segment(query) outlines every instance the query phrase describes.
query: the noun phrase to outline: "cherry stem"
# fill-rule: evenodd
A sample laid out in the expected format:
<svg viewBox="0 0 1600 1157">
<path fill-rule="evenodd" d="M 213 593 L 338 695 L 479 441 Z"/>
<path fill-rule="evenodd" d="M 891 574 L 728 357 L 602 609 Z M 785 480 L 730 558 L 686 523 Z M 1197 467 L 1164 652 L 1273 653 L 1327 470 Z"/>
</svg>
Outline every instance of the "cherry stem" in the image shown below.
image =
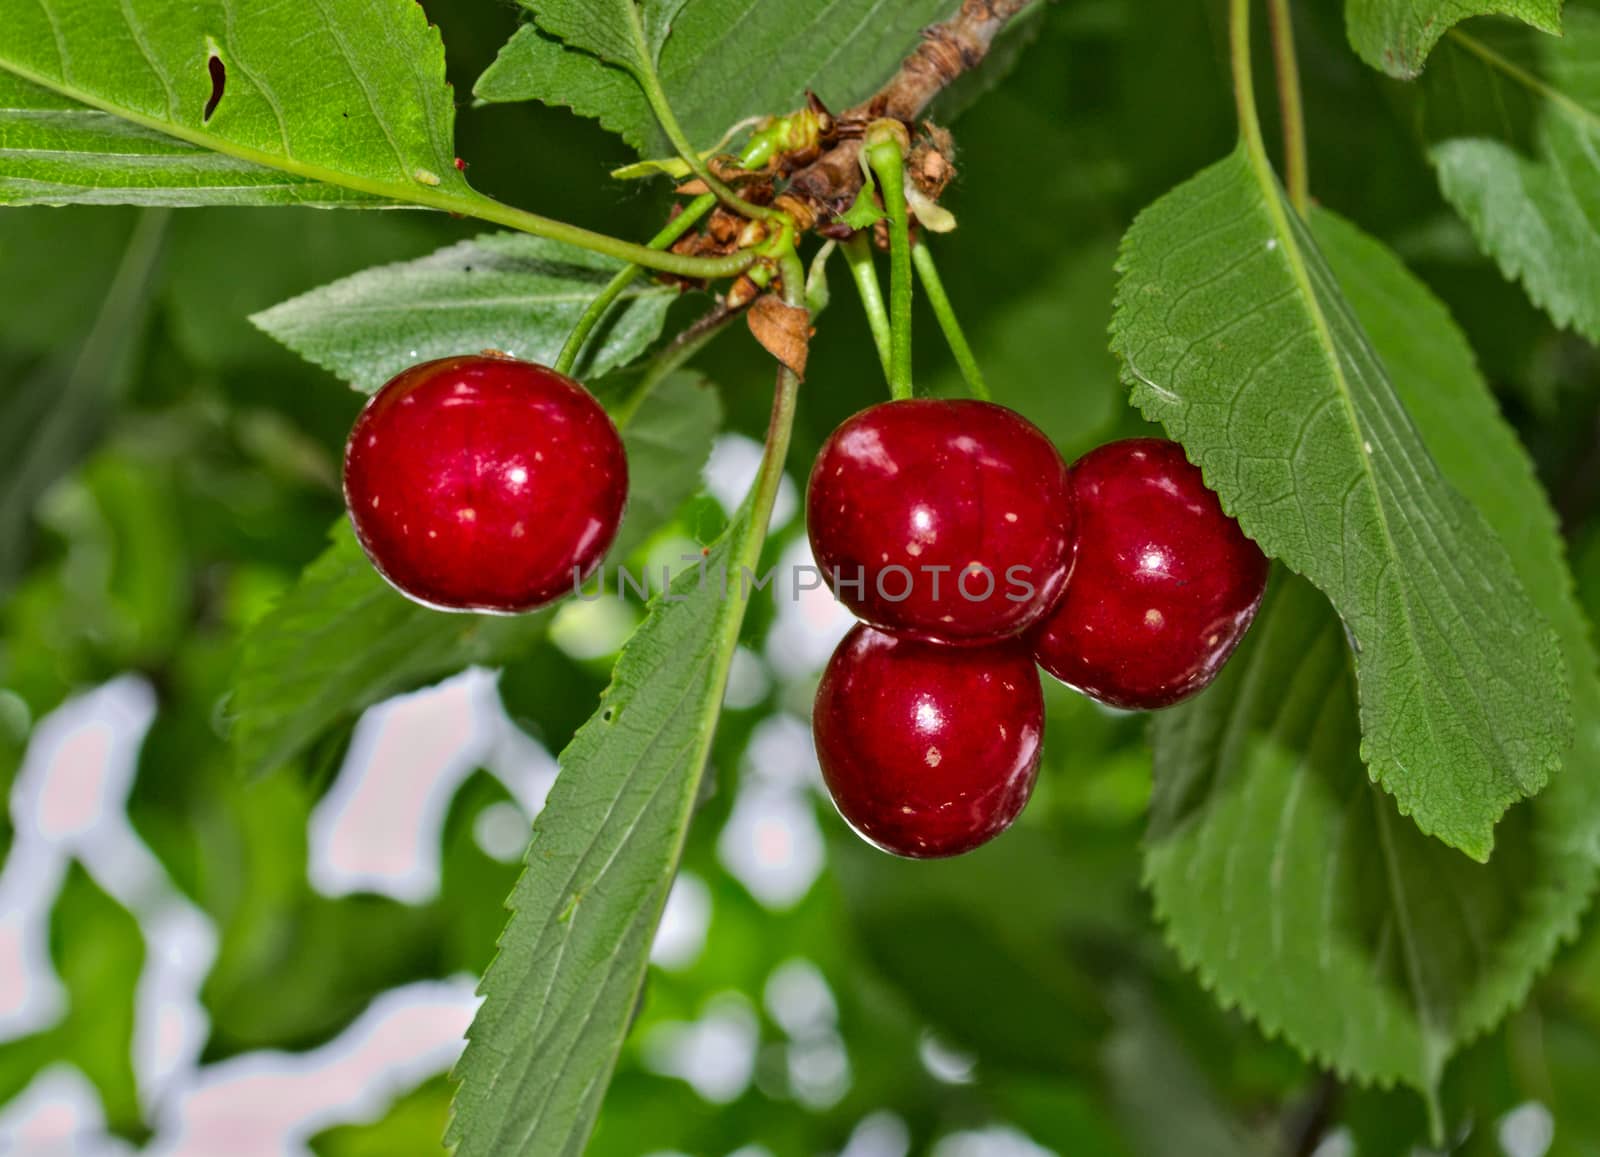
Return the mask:
<svg viewBox="0 0 1600 1157">
<path fill-rule="evenodd" d="M 887 382 L 890 372 L 891 327 L 867 233 L 863 231 L 852 235 L 841 246 L 857 289 L 880 362 Z"/>
<path fill-rule="evenodd" d="M 746 557 L 738 561 L 753 568 L 756 564 L 783 476 L 797 404 L 800 379 L 794 371 L 781 363 L 777 370 L 773 405 L 766 435 L 762 460 L 750 494 L 750 502 L 753 533 L 747 537 Z M 798 278 L 789 276 L 789 262 L 799 269 L 799 261 L 791 247 L 785 265 L 782 291 L 785 304 L 800 309 L 806 308 L 803 270 Z"/>
<path fill-rule="evenodd" d="M 902 400 L 912 397 L 912 309 L 913 287 L 909 219 L 904 182 L 903 128 L 896 123 L 879 121 L 869 128 L 866 139 L 866 159 L 877 179 L 888 219 L 891 261 L 889 387 L 893 399 Z"/>
<path fill-rule="evenodd" d="M 770 207 L 755 205 L 747 201 L 713 174 L 706 162 L 688 139 L 669 102 L 656 71 L 635 70 L 635 75 L 659 124 L 675 151 L 688 167 L 723 204 L 745 218 L 775 220 L 787 215 Z"/>
<path fill-rule="evenodd" d="M 992 398 L 979 365 L 967 340 L 937 270 L 931 250 L 919 239 L 912 247 L 912 259 L 929 304 L 933 311 L 950 349 L 973 396 L 986 402 Z"/>
<path fill-rule="evenodd" d="M 1230 0 L 1229 32 L 1232 81 L 1241 135 L 1248 155 L 1264 190 L 1271 189 L 1275 183 L 1267 158 L 1255 96 L 1250 47 L 1250 0 Z"/>
<path fill-rule="evenodd" d="M 1285 155 L 1286 187 L 1290 202 L 1300 216 L 1305 218 L 1310 205 L 1308 161 L 1302 96 L 1289 0 L 1268 0 Z"/>
<path fill-rule="evenodd" d="M 553 367 L 559 373 L 570 375 L 588 337 L 616 300 L 637 277 L 643 266 L 631 262 L 619 270 L 588 305 L 570 333 Z M 646 245 L 651 250 L 666 250 L 698 222 L 716 203 L 715 195 L 706 193 L 692 201 Z"/>
<path fill-rule="evenodd" d="M 485 197 L 461 197 L 451 193 L 438 194 L 433 190 L 420 190 L 410 197 L 411 203 L 461 214 L 636 264 L 660 272 L 685 278 L 709 280 L 737 276 L 757 260 L 754 253 L 744 250 L 722 257 L 694 257 L 654 250 L 645 245 L 626 241 L 522 210 Z"/>
</svg>

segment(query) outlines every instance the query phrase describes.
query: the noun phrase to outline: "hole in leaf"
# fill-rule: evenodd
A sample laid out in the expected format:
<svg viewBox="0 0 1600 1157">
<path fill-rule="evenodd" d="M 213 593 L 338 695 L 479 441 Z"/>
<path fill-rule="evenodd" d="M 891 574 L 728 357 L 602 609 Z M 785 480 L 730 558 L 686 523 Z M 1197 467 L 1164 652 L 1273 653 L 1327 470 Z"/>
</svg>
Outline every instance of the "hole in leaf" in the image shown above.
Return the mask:
<svg viewBox="0 0 1600 1157">
<path fill-rule="evenodd" d="M 212 86 L 211 94 L 203 112 L 203 122 L 209 122 L 224 94 L 226 83 L 226 66 L 222 58 L 214 53 L 208 57 L 208 69 Z"/>
</svg>

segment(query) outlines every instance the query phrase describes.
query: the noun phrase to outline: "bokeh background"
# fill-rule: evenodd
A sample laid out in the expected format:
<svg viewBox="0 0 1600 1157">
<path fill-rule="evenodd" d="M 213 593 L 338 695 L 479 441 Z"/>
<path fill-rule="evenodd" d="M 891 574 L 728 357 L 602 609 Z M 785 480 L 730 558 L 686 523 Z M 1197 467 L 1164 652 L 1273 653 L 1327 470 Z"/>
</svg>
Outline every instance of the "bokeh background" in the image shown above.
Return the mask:
<svg viewBox="0 0 1600 1157">
<path fill-rule="evenodd" d="M 0 784 L 0 1154 L 393 1157 L 440 1153 L 448 1080 L 529 831 L 565 742 L 591 710 L 640 605 L 617 597 L 564 609 L 547 641 L 502 671 L 476 669 L 370 710 L 270 777 L 241 780 L 229 749 L 229 691 L 240 636 L 320 551 L 339 512 L 338 453 L 361 398 L 252 329 L 248 314 L 371 264 L 416 258 L 480 227 L 418 212 L 29 210 L 0 211 Z M 753 608 L 714 752 L 711 782 L 664 920 L 637 1018 L 590 1152 L 601 1157 L 908 1157 L 1412 1153 L 1426 1136 L 1420 1102 L 1409 1092 L 1345 1088 L 1217 1006 L 1164 946 L 1139 883 L 1139 842 L 1150 778 L 1143 723 L 1051 687 L 1046 760 L 1037 796 L 1016 829 L 988 849 L 949 864 L 899 863 L 856 842 L 821 795 L 806 721 L 816 676 L 848 620 L 823 593 L 783 591 Z M 945 277 L 998 396 L 1042 424 L 1068 456 L 1138 429 L 1106 349 L 1117 240 L 1137 209 L 1231 147 L 1234 129 L 1215 12 L 1192 0 L 1066 0 L 1007 38 L 999 67 L 947 95 L 961 177 L 947 198 L 962 227 L 938 245 Z M 1316 195 L 1395 247 L 1461 318 L 1564 517 L 1586 606 L 1600 608 L 1600 364 L 1593 349 L 1558 333 L 1478 255 L 1420 159 L 1406 97 L 1349 52 L 1334 0 L 1298 2 Z M 1586 931 L 1518 1015 L 1455 1063 L 1448 1085 L 1456 1151 L 1524 1157 L 1600 1150 L 1600 940 Z M 661 192 L 608 180 L 627 147 L 559 109 L 462 108 L 458 149 L 482 190 L 548 214 L 632 237 L 652 233 L 667 208 Z M 809 562 L 795 499 L 813 452 L 835 423 L 884 392 L 847 277 L 834 272 L 834 304 L 821 319 L 768 563 Z M 669 563 L 717 530 L 752 476 L 770 394 L 770 363 L 736 331 L 700 358 L 730 416 L 698 497 L 633 560 Z M 446 37 L 456 91 L 464 94 L 516 25 L 515 8 L 488 0 L 423 0 Z M 917 348 L 920 388 L 955 391 L 959 381 L 924 313 Z M 673 315 L 686 322 L 707 304 L 691 297 Z"/>
</svg>

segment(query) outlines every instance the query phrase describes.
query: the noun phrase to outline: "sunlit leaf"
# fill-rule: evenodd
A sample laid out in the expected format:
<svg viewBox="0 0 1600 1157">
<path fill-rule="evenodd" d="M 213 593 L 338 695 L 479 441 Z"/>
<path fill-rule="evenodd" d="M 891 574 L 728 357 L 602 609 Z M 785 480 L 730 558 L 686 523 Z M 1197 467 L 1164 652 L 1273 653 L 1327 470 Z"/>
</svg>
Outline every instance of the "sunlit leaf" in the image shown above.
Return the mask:
<svg viewBox="0 0 1600 1157">
<path fill-rule="evenodd" d="M 1309 231 L 1286 204 L 1275 182 L 1261 178 L 1242 148 L 1165 197 L 1138 217 L 1124 242 L 1113 340 L 1138 407 L 1177 438 L 1251 538 L 1323 590 L 1339 612 L 1356 658 L 1364 756 L 1375 777 L 1422 830 L 1484 860 L 1492 847 L 1494 825 L 1507 806 L 1542 789 L 1572 740 L 1568 689 L 1556 640 L 1494 529 L 1440 470 L 1407 410 L 1395 381 Z"/>
<path fill-rule="evenodd" d="M 1421 72 L 1431 50 L 1456 23 L 1476 16 L 1497 14 L 1515 18 L 1547 33 L 1560 33 L 1562 24 L 1562 0 L 1346 0 L 1345 13 L 1350 42 L 1368 64 L 1394 76 L 1411 79 Z"/>
<path fill-rule="evenodd" d="M 122 200 L 148 204 L 258 204 L 406 200 L 418 189 L 472 196 L 452 152 L 454 100 L 444 81 L 443 45 L 413 0 L 376 0 L 306 8 L 295 21 L 283 20 L 281 9 L 208 0 L 178 7 L 152 0 L 110 5 L 100 0 L 4 0 L 0 5 L 0 73 L 7 73 L 0 114 L 0 203 Z"/>
<path fill-rule="evenodd" d="M 1398 391 L 1448 479 L 1474 501 L 1511 548 L 1516 571 L 1561 638 L 1578 726 L 1577 744 L 1545 792 L 1511 810 L 1498 827 L 1494 859 L 1479 865 L 1417 831 L 1369 779 L 1358 744 L 1356 688 L 1342 626 L 1310 584 L 1281 572 L 1250 638 L 1211 691 L 1157 719 L 1155 789 L 1145 866 L 1160 917 L 1180 954 L 1225 1005 L 1237 1005 L 1264 1028 L 1341 1074 L 1378 1082 L 1404 1081 L 1435 1102 L 1445 1061 L 1521 1001 L 1561 940 L 1571 935 L 1595 882 L 1600 783 L 1591 772 L 1600 756 L 1600 690 L 1587 625 L 1575 605 L 1553 519 L 1521 448 L 1498 415 L 1462 337 L 1437 301 L 1386 250 L 1331 214 L 1318 212 L 1312 227 L 1340 287 L 1394 376 Z"/>
<path fill-rule="evenodd" d="M 667 99 L 693 145 L 711 147 L 734 122 L 750 116 L 781 113 L 802 107 L 808 88 L 837 110 L 864 98 L 886 80 L 916 43 L 920 29 L 950 16 L 960 5 L 952 0 L 850 0 L 824 5 L 796 5 L 786 0 L 694 0 L 671 23 L 671 34 L 659 52 L 659 73 Z M 618 49 L 593 47 L 603 42 L 580 31 L 566 18 L 547 24 L 544 4 L 532 5 L 535 22 L 520 29 L 475 87 L 474 95 L 486 102 L 534 100 L 569 107 L 581 115 L 595 117 L 648 158 L 672 151 L 632 75 L 591 55 L 562 47 L 568 33 L 580 37 L 580 46 L 609 55 Z M 560 4 L 561 13 L 594 7 L 609 11 L 622 0 L 611 0 L 603 6 Z"/>
</svg>

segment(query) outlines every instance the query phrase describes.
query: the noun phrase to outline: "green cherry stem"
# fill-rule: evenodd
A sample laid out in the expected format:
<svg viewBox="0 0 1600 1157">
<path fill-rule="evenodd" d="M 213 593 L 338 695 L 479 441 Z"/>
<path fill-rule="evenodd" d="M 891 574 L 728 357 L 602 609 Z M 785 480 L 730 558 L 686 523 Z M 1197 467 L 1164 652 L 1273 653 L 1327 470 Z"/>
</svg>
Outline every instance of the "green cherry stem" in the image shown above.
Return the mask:
<svg viewBox="0 0 1600 1157">
<path fill-rule="evenodd" d="M 976 398 L 987 401 L 991 396 L 980 367 L 966 338 L 940 278 L 930 248 L 920 240 L 911 246 L 912 260 L 930 306 L 933 311 L 952 353 L 971 392 Z"/>
<path fill-rule="evenodd" d="M 643 268 L 640 264 L 630 263 L 619 270 L 605 287 L 591 300 L 569 335 L 553 367 L 559 373 L 570 375 L 587 338 L 617 299 L 637 277 Z M 692 201 L 647 244 L 647 248 L 658 251 L 667 249 L 700 220 L 716 203 L 715 195 L 706 193 Z"/>
<path fill-rule="evenodd" d="M 1310 204 L 1308 160 L 1302 97 L 1289 0 L 1268 0 L 1284 146 L 1286 190 L 1291 204 L 1301 217 L 1306 217 Z"/>
<path fill-rule="evenodd" d="M 748 202 L 713 174 L 706 162 L 688 139 L 671 107 L 657 74 L 653 71 L 638 70 L 634 73 L 658 122 L 674 149 L 689 168 L 724 205 L 746 218 L 773 220 L 784 216 L 780 211 Z"/>
<path fill-rule="evenodd" d="M 866 158 L 878 181 L 889 225 L 891 264 L 890 295 L 890 340 L 889 381 L 891 396 L 897 400 L 909 399 L 913 395 L 911 338 L 913 289 L 909 220 L 904 181 L 904 129 L 895 121 L 878 121 L 868 128 L 866 136 Z"/>
<path fill-rule="evenodd" d="M 443 188 L 437 175 L 405 181 L 380 179 L 307 163 L 218 137 L 205 130 L 187 127 L 168 119 L 123 108 L 59 80 L 6 63 L 3 69 L 39 86 L 142 127 L 218 153 L 280 171 L 364 193 L 398 204 L 424 207 L 482 220 L 682 277 L 707 280 L 737 276 L 754 261 L 754 255 L 744 251 L 716 258 L 691 257 L 663 252 L 511 206 L 467 188 Z"/>
<path fill-rule="evenodd" d="M 864 312 L 887 382 L 890 372 L 891 326 L 867 232 L 862 230 L 844 241 L 841 246 L 860 297 Z"/>
</svg>

